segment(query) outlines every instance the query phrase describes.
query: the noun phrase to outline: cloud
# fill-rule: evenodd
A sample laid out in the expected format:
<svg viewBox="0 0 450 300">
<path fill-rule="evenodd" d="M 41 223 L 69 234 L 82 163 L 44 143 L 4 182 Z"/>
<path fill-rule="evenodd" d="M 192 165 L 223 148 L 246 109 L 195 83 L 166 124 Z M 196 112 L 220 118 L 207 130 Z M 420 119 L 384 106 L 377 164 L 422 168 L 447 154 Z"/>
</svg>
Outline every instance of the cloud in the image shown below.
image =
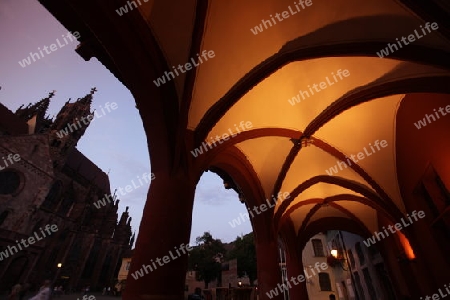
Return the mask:
<svg viewBox="0 0 450 300">
<path fill-rule="evenodd" d="M 121 179 L 129 177 L 129 182 L 130 181 L 137 176 L 141 176 L 144 173 L 148 172 L 149 174 L 150 170 L 147 164 L 149 160 L 135 159 L 127 153 L 125 155 L 121 152 L 117 151 L 113 151 L 112 149 L 108 148 L 104 150 L 106 155 L 114 162 L 116 167 L 120 165 L 119 170 Z M 114 168 L 111 173 L 114 173 Z M 125 185 L 129 183 L 124 182 Z"/>
<path fill-rule="evenodd" d="M 209 172 L 203 174 L 197 187 L 195 196 L 195 200 L 208 205 L 218 206 L 223 205 L 229 203 L 233 201 L 239 201 L 237 193 L 233 190 L 228 190 L 224 188 L 222 180 L 219 176 Z"/>
</svg>

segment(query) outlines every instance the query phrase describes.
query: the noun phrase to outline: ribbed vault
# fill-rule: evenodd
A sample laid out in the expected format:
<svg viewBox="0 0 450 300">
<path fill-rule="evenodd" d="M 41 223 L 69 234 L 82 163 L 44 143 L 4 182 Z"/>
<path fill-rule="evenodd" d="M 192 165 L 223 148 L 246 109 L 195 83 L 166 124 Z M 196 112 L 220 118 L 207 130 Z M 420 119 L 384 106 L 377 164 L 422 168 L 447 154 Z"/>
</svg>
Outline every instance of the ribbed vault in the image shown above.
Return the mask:
<svg viewBox="0 0 450 300">
<path fill-rule="evenodd" d="M 430 5 L 424 8 L 406 0 L 352 0 L 312 1 L 312 5 L 254 35 L 251 30 L 275 13 L 284 11 L 294 4 L 289 0 L 258 0 L 204 1 L 178 1 L 176 11 L 171 1 L 149 1 L 134 11 L 121 17 L 121 35 L 114 41 L 102 27 L 119 27 L 115 8 L 127 4 L 125 0 L 107 4 L 94 1 L 104 14 L 101 24 L 94 13 L 87 11 L 90 1 L 64 8 L 63 3 L 71 1 L 40 0 L 60 17 L 74 12 L 79 17 L 65 23 L 73 30 L 83 27 L 87 42 L 77 50 L 87 58 L 94 55 L 133 91 L 147 132 L 152 163 L 159 170 L 166 160 L 171 168 L 182 166 L 187 172 L 195 170 L 197 178 L 208 168 L 231 178 L 243 194 L 248 206 L 258 205 L 280 192 L 288 192 L 292 197 L 278 200 L 275 208 L 268 211 L 263 227 L 281 230 L 289 224 L 302 242 L 316 231 L 330 229 L 335 221 L 340 223 L 336 227 L 347 229 L 358 226 L 354 231 L 367 236 L 378 229 L 380 216 L 392 222 L 401 218 L 406 211 L 397 176 L 397 112 L 406 95 L 413 93 L 450 93 L 450 60 L 449 21 L 442 14 L 450 9 L 438 0 L 430 0 Z M 398 38 L 412 34 L 427 22 L 439 21 L 439 28 L 380 59 L 378 53 Z M 214 56 L 158 88 L 153 82 L 174 66 L 183 65 L 204 51 L 214 51 Z M 224 138 L 206 150 L 205 143 L 214 141 L 217 136 Z M 204 153 L 195 157 L 190 153 L 199 147 L 204 147 Z M 135 75 L 130 65 L 140 69 Z M 161 143 L 152 148 L 152 140 Z"/>
<path fill-rule="evenodd" d="M 214 51 L 214 56 L 198 66 L 191 72 L 181 74 L 159 89 L 156 104 L 137 103 L 145 122 L 162 109 L 167 130 L 168 149 L 174 165 L 189 164 L 199 172 L 212 167 L 220 167 L 232 153 L 239 153 L 240 160 L 245 159 L 249 177 L 233 178 L 240 187 L 250 179 L 258 192 L 245 198 L 253 199 L 248 205 L 255 205 L 281 192 L 289 192 L 292 197 L 278 201 L 272 216 L 275 229 L 288 219 L 300 234 L 309 223 L 332 217 L 349 218 L 362 224 L 371 231 L 377 228 L 377 213 L 387 214 L 389 218 L 399 218 L 405 209 L 398 185 L 396 169 L 396 111 L 407 93 L 422 92 L 448 93 L 450 80 L 449 43 L 445 25 L 385 58 L 378 58 L 377 53 L 399 37 L 412 33 L 425 23 L 418 15 L 422 13 L 431 14 L 433 10 L 421 11 L 397 1 L 389 0 L 317 2 L 255 35 L 251 30 L 272 14 L 286 10 L 292 3 L 288 1 L 270 1 L 262 6 L 260 1 L 189 1 L 179 2 L 175 11 L 171 2 L 149 1 L 138 7 L 138 11 L 122 16 L 123 22 L 138 29 L 137 35 L 142 37 L 144 47 L 154 46 L 151 55 L 154 64 L 148 83 L 154 89 L 152 81 L 179 64 L 183 65 L 202 51 Z M 190 151 L 225 134 L 239 131 L 238 135 L 227 139 L 197 158 L 191 157 Z M 118 54 L 103 60 L 118 75 L 125 69 Z M 83 13 L 79 10 L 87 24 L 91 15 Z M 349 160 L 362 152 L 364 159 Z M 126 85 L 134 80 L 129 76 L 124 76 Z M 108 43 L 107 38 L 98 34 L 97 39 Z M 247 122 L 251 122 L 251 127 L 239 128 Z M 128 44 L 123 33 L 121 44 Z M 320 83 L 325 84 L 323 88 L 312 88 Z M 49 0 L 48 6 L 58 5 Z M 155 134 L 146 129 L 150 137 Z M 116 1 L 115 6 L 126 2 Z M 194 137 L 192 143 L 185 139 Z M 115 17 L 112 13 L 107 19 Z"/>
</svg>

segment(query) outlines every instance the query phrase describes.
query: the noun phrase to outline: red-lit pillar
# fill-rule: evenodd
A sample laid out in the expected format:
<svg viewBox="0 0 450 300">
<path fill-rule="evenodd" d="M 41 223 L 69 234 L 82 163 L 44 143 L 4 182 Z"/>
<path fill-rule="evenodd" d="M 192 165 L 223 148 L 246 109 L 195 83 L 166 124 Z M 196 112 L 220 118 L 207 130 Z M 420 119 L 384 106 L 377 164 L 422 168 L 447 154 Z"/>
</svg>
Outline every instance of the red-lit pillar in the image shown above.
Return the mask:
<svg viewBox="0 0 450 300">
<path fill-rule="evenodd" d="M 288 279 L 291 283 L 291 287 L 289 291 L 290 299 L 309 300 L 306 285 L 306 280 L 305 275 L 303 269 L 303 265 L 301 257 L 301 252 L 296 251 L 296 247 L 292 243 L 288 245 L 288 249 L 286 259 Z M 304 275 L 299 279 L 300 275 Z"/>
<path fill-rule="evenodd" d="M 409 260 L 405 254 L 405 250 L 399 240 L 399 235 L 387 238 L 379 242 L 380 250 L 383 255 L 384 260 L 390 271 L 393 275 L 394 287 L 400 295 L 408 294 L 411 295 L 425 295 L 437 290 L 435 283 L 437 279 L 433 278 L 433 273 L 431 269 L 433 265 L 429 263 L 430 259 L 423 256 L 422 243 L 426 236 L 421 237 L 416 235 L 414 228 L 415 223 L 404 229 L 402 232 L 404 234 L 408 233 L 408 241 L 414 252 L 415 260 Z M 382 221 L 386 228 L 389 224 L 381 217 L 378 218 Z M 431 242 L 426 245 L 430 247 Z"/>
<path fill-rule="evenodd" d="M 272 226 L 272 211 L 268 211 L 263 214 L 256 215 L 252 222 L 254 233 L 256 249 L 257 263 L 258 294 L 260 300 L 279 299 L 283 299 L 283 293 L 281 293 L 279 287 L 282 283 L 282 278 L 280 264 L 280 253 L 277 234 L 276 236 Z"/>
<path fill-rule="evenodd" d="M 283 237 L 284 245 L 286 249 L 286 258 L 287 276 L 289 281 L 291 285 L 289 292 L 290 299 L 309 300 L 308 295 L 306 287 L 306 279 L 304 275 L 302 257 L 302 251 L 298 244 L 299 242 L 297 238 L 294 226 L 291 222 L 284 222 L 281 227 L 280 231 Z M 303 275 L 300 278 L 302 281 L 299 280 L 299 276 Z"/>
<path fill-rule="evenodd" d="M 123 295 L 124 300 L 150 299 L 169 300 L 184 300 L 185 277 L 189 253 L 183 245 L 188 244 L 190 237 L 193 203 L 196 181 L 189 179 L 185 172 L 181 170 L 177 172 L 155 172 L 155 178 L 151 184 L 146 203 L 132 260 L 125 291 Z M 137 270 L 144 276 L 135 279 L 132 274 L 136 275 Z M 142 270 L 143 265 L 147 265 L 146 271 Z"/>
<path fill-rule="evenodd" d="M 278 244 L 277 240 L 265 241 L 259 241 L 256 239 L 257 264 L 258 280 L 258 286 L 259 298 L 260 300 L 277 299 L 283 299 L 282 293 L 280 293 L 278 284 L 282 285 L 281 284 L 282 277 L 281 276 L 281 272 L 279 264 L 279 253 Z M 275 290 L 279 294 L 276 297 L 273 292 L 270 292 Z M 266 293 L 273 295 L 273 297 L 269 297 Z"/>
</svg>

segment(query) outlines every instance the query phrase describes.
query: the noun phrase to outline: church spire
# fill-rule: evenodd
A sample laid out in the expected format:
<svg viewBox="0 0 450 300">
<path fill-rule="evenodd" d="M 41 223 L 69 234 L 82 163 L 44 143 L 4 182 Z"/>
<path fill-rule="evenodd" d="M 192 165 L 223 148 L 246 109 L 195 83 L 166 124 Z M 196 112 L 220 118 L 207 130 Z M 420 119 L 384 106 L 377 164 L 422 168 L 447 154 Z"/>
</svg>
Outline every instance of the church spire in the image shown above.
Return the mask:
<svg viewBox="0 0 450 300">
<path fill-rule="evenodd" d="M 87 118 L 88 116 L 94 114 L 90 111 L 92 102 L 92 97 L 96 90 L 96 88 L 92 88 L 90 92 L 82 98 L 78 98 L 74 103 L 70 103 L 70 98 L 64 105 L 57 115 L 53 125 L 51 129 L 59 130 L 63 129 L 69 124 L 76 124 L 83 118 Z M 83 134 L 87 126 L 87 124 L 82 131 L 81 135 Z"/>
<path fill-rule="evenodd" d="M 97 91 L 96 87 L 91 88 L 91 89 L 90 93 L 86 95 L 86 96 L 82 98 L 77 100 L 80 104 L 87 105 L 89 105 L 90 106 L 92 102 L 93 94 Z"/>
<path fill-rule="evenodd" d="M 30 133 L 42 133 L 46 131 L 51 125 L 52 121 L 46 114 L 50 103 L 50 99 L 55 95 L 55 91 L 51 91 L 47 97 L 40 100 L 34 104 L 29 104 L 24 108 L 22 104 L 16 111 L 15 114 L 20 118 L 28 122 Z"/>
<path fill-rule="evenodd" d="M 129 244 L 130 248 L 132 248 L 135 240 L 135 232 L 133 232 L 133 233 L 130 240 Z"/>
<path fill-rule="evenodd" d="M 55 166 L 63 166 L 66 155 L 74 149 L 78 142 L 84 134 L 87 128 L 94 117 L 93 112 L 91 112 L 92 97 L 96 90 L 96 88 L 92 88 L 90 92 L 82 98 L 78 98 L 75 102 L 71 103 L 67 101 L 58 113 L 51 127 L 51 143 L 53 155 L 56 162 Z"/>
<path fill-rule="evenodd" d="M 114 239 L 119 242 L 122 243 L 128 243 L 132 234 L 131 227 L 131 222 L 132 218 L 129 215 L 129 207 L 127 206 L 125 211 L 123 212 L 119 221 L 116 226 L 114 234 Z"/>
<path fill-rule="evenodd" d="M 40 100 L 34 104 L 29 103 L 27 107 L 23 108 L 23 104 L 16 110 L 15 114 L 19 117 L 27 121 L 34 117 L 35 116 L 39 119 L 43 120 L 48 109 L 50 103 L 50 99 L 54 96 L 56 91 L 51 91 L 47 97 Z"/>
</svg>

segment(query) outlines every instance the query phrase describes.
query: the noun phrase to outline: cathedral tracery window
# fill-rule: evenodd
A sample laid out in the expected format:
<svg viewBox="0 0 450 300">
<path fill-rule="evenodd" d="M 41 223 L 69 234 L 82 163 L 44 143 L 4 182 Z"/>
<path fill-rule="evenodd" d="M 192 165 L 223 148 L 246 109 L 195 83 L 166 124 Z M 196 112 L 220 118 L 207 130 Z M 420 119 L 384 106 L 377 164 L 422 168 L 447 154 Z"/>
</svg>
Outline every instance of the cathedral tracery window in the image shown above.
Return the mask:
<svg viewBox="0 0 450 300">
<path fill-rule="evenodd" d="M 0 226 L 3 224 L 7 217 L 9 213 L 9 211 L 5 211 L 1 213 L 0 216 Z"/>
<path fill-rule="evenodd" d="M 19 173 L 13 170 L 7 170 L 3 171 L 0 171 L 0 195 L 8 195 L 12 194 L 17 191 L 20 185 L 21 179 Z"/>
<path fill-rule="evenodd" d="M 75 196 L 75 194 L 73 188 L 69 188 L 69 189 L 65 195 L 63 197 L 60 205 L 58 210 L 58 214 L 65 215 L 63 216 L 67 215 L 67 214 L 75 201 L 74 202 Z"/>
<path fill-rule="evenodd" d="M 94 243 L 90 252 L 90 254 L 86 263 L 81 277 L 84 278 L 89 278 L 92 276 L 96 262 L 98 259 L 102 245 L 101 241 L 97 238 Z"/>
<path fill-rule="evenodd" d="M 49 192 L 42 205 L 44 207 L 51 210 L 55 209 L 59 201 L 58 200 L 60 194 L 62 190 L 62 184 L 60 181 L 56 181 L 52 186 Z"/>
</svg>

